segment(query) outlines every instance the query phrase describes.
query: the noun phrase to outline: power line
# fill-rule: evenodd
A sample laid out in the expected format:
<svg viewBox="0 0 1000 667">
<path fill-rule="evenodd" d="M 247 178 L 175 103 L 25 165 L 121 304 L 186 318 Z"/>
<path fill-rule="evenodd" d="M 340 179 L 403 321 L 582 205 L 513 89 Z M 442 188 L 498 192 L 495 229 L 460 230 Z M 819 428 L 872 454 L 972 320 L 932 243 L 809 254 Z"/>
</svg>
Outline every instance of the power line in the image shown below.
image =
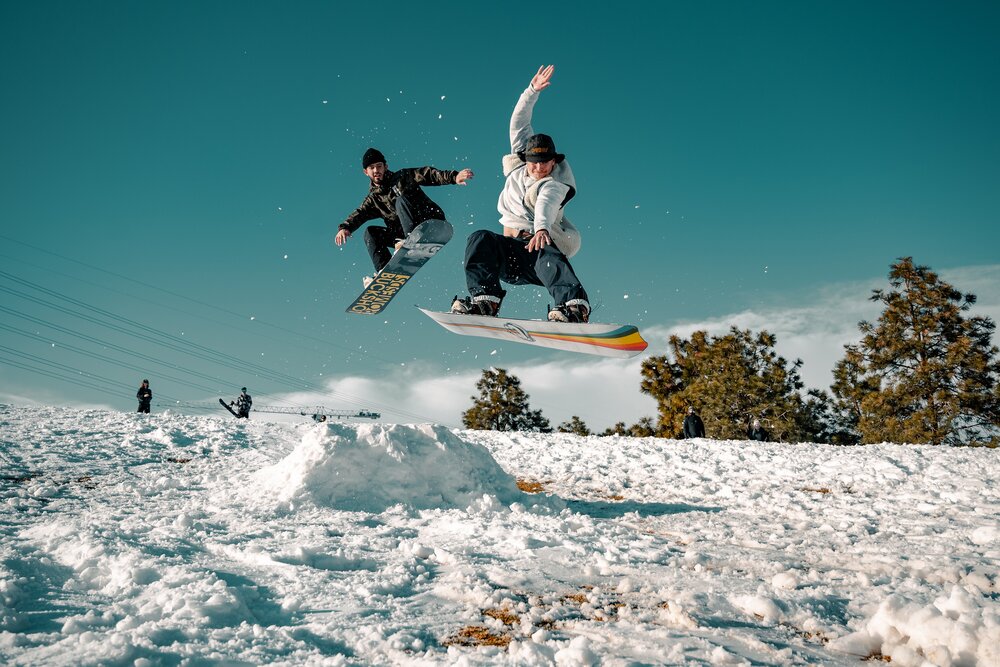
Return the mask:
<svg viewBox="0 0 1000 667">
<path fill-rule="evenodd" d="M 45 359 L 33 354 L 23 352 L 0 345 L 0 351 L 46 366 L 67 372 L 74 373 L 84 379 L 76 379 L 76 383 L 104 392 L 120 396 L 119 392 L 110 390 L 105 387 L 98 386 L 92 383 L 101 382 L 114 387 L 124 386 L 119 381 L 85 371 L 63 364 Z M 54 372 L 39 367 L 27 368 L 23 362 L 19 362 L 6 358 L 6 363 L 54 377 Z M 69 380 L 69 376 L 61 375 L 58 379 Z M 165 394 L 163 398 L 172 399 L 174 398 Z"/>
<path fill-rule="evenodd" d="M 104 361 L 145 374 L 149 374 L 149 369 L 139 367 L 111 357 L 77 347 L 71 344 L 59 341 L 3 324 L 0 324 L 0 328 L 33 339 L 56 346 L 61 349 L 66 349 L 87 357 Z M 203 390 L 209 393 L 214 393 L 218 390 L 217 386 L 210 388 L 158 371 L 158 376 L 181 384 Z M 166 363 L 149 357 L 144 357 L 159 365 L 168 366 Z M 106 344 L 106 346 L 116 348 L 116 346 Z M 7 310 L 1 306 L 0 309 Z"/>
<path fill-rule="evenodd" d="M 5 235 L 0 234 L 1 238 L 31 249 L 57 258 L 63 261 L 73 263 L 111 276 L 131 284 L 136 284 L 194 304 L 236 317 L 242 322 L 246 322 L 246 315 L 182 294 L 118 273 L 68 257 Z M 326 339 L 313 336 L 262 320 L 254 319 L 255 323 L 261 326 L 297 336 L 320 343 L 324 345 L 338 348 L 353 354 L 355 350 Z M 369 358 L 386 363 L 394 362 L 368 353 Z"/>
<path fill-rule="evenodd" d="M 267 369 L 257 364 L 245 361 L 221 351 L 215 350 L 171 334 L 165 334 L 151 327 L 72 298 L 0 270 L 0 276 L 21 284 L 99 315 L 137 330 L 131 331 L 124 327 L 102 321 L 90 315 L 80 313 L 37 297 L 0 285 L 0 290 L 10 293 L 33 302 L 130 336 L 145 334 L 160 339 L 159 344 L 204 360 L 226 365 L 242 372 L 270 375 L 270 380 L 283 383 L 293 388 L 301 388 L 302 379 Z M 192 349 L 181 349 L 187 347 Z"/>
<path fill-rule="evenodd" d="M 145 360 L 168 367 L 184 371 L 200 378 L 217 382 L 223 384 L 231 384 L 217 377 L 181 367 L 177 365 L 162 361 L 143 353 L 81 333 L 54 323 L 4 306 L 0 306 L 0 310 L 21 318 L 53 329 L 77 338 Z"/>
<path fill-rule="evenodd" d="M 257 364 L 250 363 L 179 337 L 161 333 L 150 327 L 54 291 L 1 270 L 0 276 L 100 315 L 114 321 L 120 322 L 160 339 L 157 344 L 193 357 L 285 384 L 300 390 L 306 389 L 329 395 L 341 395 L 360 404 L 373 401 L 342 392 L 331 391 L 304 379 L 273 371 Z M 0 290 L 28 301 L 112 330 L 134 337 L 137 333 L 126 328 L 71 309 L 33 295 L 1 285 Z M 111 344 L 12 309 L 0 306 L 1 310 L 83 339 L 177 369 L 176 364 L 167 364 L 136 351 Z M 406 411 L 390 405 L 376 403 L 387 411 L 401 416 L 431 421 L 428 417 Z M 197 376 L 214 381 L 223 382 L 218 378 L 193 371 L 188 371 Z"/>
</svg>

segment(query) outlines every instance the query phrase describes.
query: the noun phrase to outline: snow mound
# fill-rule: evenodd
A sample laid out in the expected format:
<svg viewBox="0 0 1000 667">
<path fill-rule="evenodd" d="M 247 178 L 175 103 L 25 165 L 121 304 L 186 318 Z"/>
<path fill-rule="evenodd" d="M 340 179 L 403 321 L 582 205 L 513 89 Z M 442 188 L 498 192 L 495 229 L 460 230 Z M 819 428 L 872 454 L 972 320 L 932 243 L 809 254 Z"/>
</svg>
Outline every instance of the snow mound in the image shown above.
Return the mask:
<svg viewBox="0 0 1000 667">
<path fill-rule="evenodd" d="M 396 425 L 380 424 L 352 425 L 330 424 L 316 427 L 304 436 L 301 443 L 283 460 L 258 472 L 258 477 L 281 501 L 293 504 L 304 501 L 342 510 L 380 512 L 399 503 L 417 509 L 446 508 L 464 508 L 484 495 L 495 496 L 501 503 L 508 504 L 523 500 L 523 493 L 517 488 L 515 480 L 503 470 L 484 446 L 464 441 L 441 425 Z"/>
<path fill-rule="evenodd" d="M 953 586 L 948 596 L 940 595 L 929 605 L 914 601 L 903 595 L 893 595 L 883 601 L 861 630 L 835 640 L 828 645 L 831 649 L 862 656 L 880 654 L 888 657 L 892 663 L 910 667 L 921 667 L 925 665 L 1000 665 L 1000 618 L 994 605 L 983 606 L 980 592 L 973 593 L 958 586 Z"/>
</svg>

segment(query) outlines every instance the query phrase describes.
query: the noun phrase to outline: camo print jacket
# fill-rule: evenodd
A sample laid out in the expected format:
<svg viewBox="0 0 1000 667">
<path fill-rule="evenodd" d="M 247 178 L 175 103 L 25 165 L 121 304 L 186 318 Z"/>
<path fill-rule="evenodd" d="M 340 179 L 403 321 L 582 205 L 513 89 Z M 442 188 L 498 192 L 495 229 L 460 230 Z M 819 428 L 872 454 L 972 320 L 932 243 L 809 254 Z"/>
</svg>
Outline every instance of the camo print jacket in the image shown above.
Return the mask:
<svg viewBox="0 0 1000 667">
<path fill-rule="evenodd" d="M 402 236 L 401 228 L 395 206 L 400 193 L 406 196 L 412 208 L 416 223 L 429 219 L 444 219 L 444 211 L 422 191 L 421 187 L 455 184 L 458 170 L 441 170 L 428 166 L 414 168 L 405 168 L 394 172 L 388 170 L 381 184 L 372 183 L 368 194 L 360 206 L 345 219 L 338 227 L 347 230 L 352 234 L 366 222 L 378 218 L 384 219 L 388 226 Z"/>
</svg>

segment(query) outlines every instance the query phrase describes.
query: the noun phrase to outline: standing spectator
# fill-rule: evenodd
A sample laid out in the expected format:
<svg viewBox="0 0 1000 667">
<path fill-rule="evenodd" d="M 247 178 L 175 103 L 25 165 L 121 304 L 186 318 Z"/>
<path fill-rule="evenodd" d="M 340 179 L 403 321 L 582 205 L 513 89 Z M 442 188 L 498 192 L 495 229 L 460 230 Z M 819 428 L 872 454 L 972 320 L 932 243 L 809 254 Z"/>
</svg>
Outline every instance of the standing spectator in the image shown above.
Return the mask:
<svg viewBox="0 0 1000 667">
<path fill-rule="evenodd" d="M 687 413 L 683 423 L 683 432 L 684 438 L 705 438 L 705 431 L 703 421 L 696 412 L 693 406 L 688 406 Z"/>
<path fill-rule="evenodd" d="M 764 442 L 769 440 L 769 433 L 763 428 L 759 419 L 754 419 L 750 428 L 748 429 L 747 436 L 749 440 L 760 441 Z"/>
<path fill-rule="evenodd" d="M 138 407 L 137 412 L 149 414 L 151 405 L 152 395 L 148 379 L 143 379 L 141 385 L 137 392 L 136 396 L 138 400 Z"/>
<path fill-rule="evenodd" d="M 252 405 L 252 398 L 247 392 L 247 388 L 243 387 L 240 394 L 235 401 L 230 402 L 231 407 L 235 404 L 238 418 L 244 418 L 249 419 L 249 415 Z"/>
</svg>

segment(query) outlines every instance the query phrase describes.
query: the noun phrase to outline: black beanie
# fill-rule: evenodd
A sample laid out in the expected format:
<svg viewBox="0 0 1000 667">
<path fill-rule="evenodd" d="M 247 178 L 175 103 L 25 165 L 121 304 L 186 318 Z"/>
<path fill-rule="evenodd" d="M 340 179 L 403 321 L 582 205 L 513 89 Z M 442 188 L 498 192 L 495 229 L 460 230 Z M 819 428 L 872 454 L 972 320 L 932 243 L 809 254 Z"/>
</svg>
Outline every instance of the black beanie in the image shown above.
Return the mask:
<svg viewBox="0 0 1000 667">
<path fill-rule="evenodd" d="M 374 148 L 370 148 L 363 154 L 362 165 L 363 169 L 367 169 L 371 165 L 380 162 L 386 163 L 384 155 L 378 150 Z"/>
</svg>

